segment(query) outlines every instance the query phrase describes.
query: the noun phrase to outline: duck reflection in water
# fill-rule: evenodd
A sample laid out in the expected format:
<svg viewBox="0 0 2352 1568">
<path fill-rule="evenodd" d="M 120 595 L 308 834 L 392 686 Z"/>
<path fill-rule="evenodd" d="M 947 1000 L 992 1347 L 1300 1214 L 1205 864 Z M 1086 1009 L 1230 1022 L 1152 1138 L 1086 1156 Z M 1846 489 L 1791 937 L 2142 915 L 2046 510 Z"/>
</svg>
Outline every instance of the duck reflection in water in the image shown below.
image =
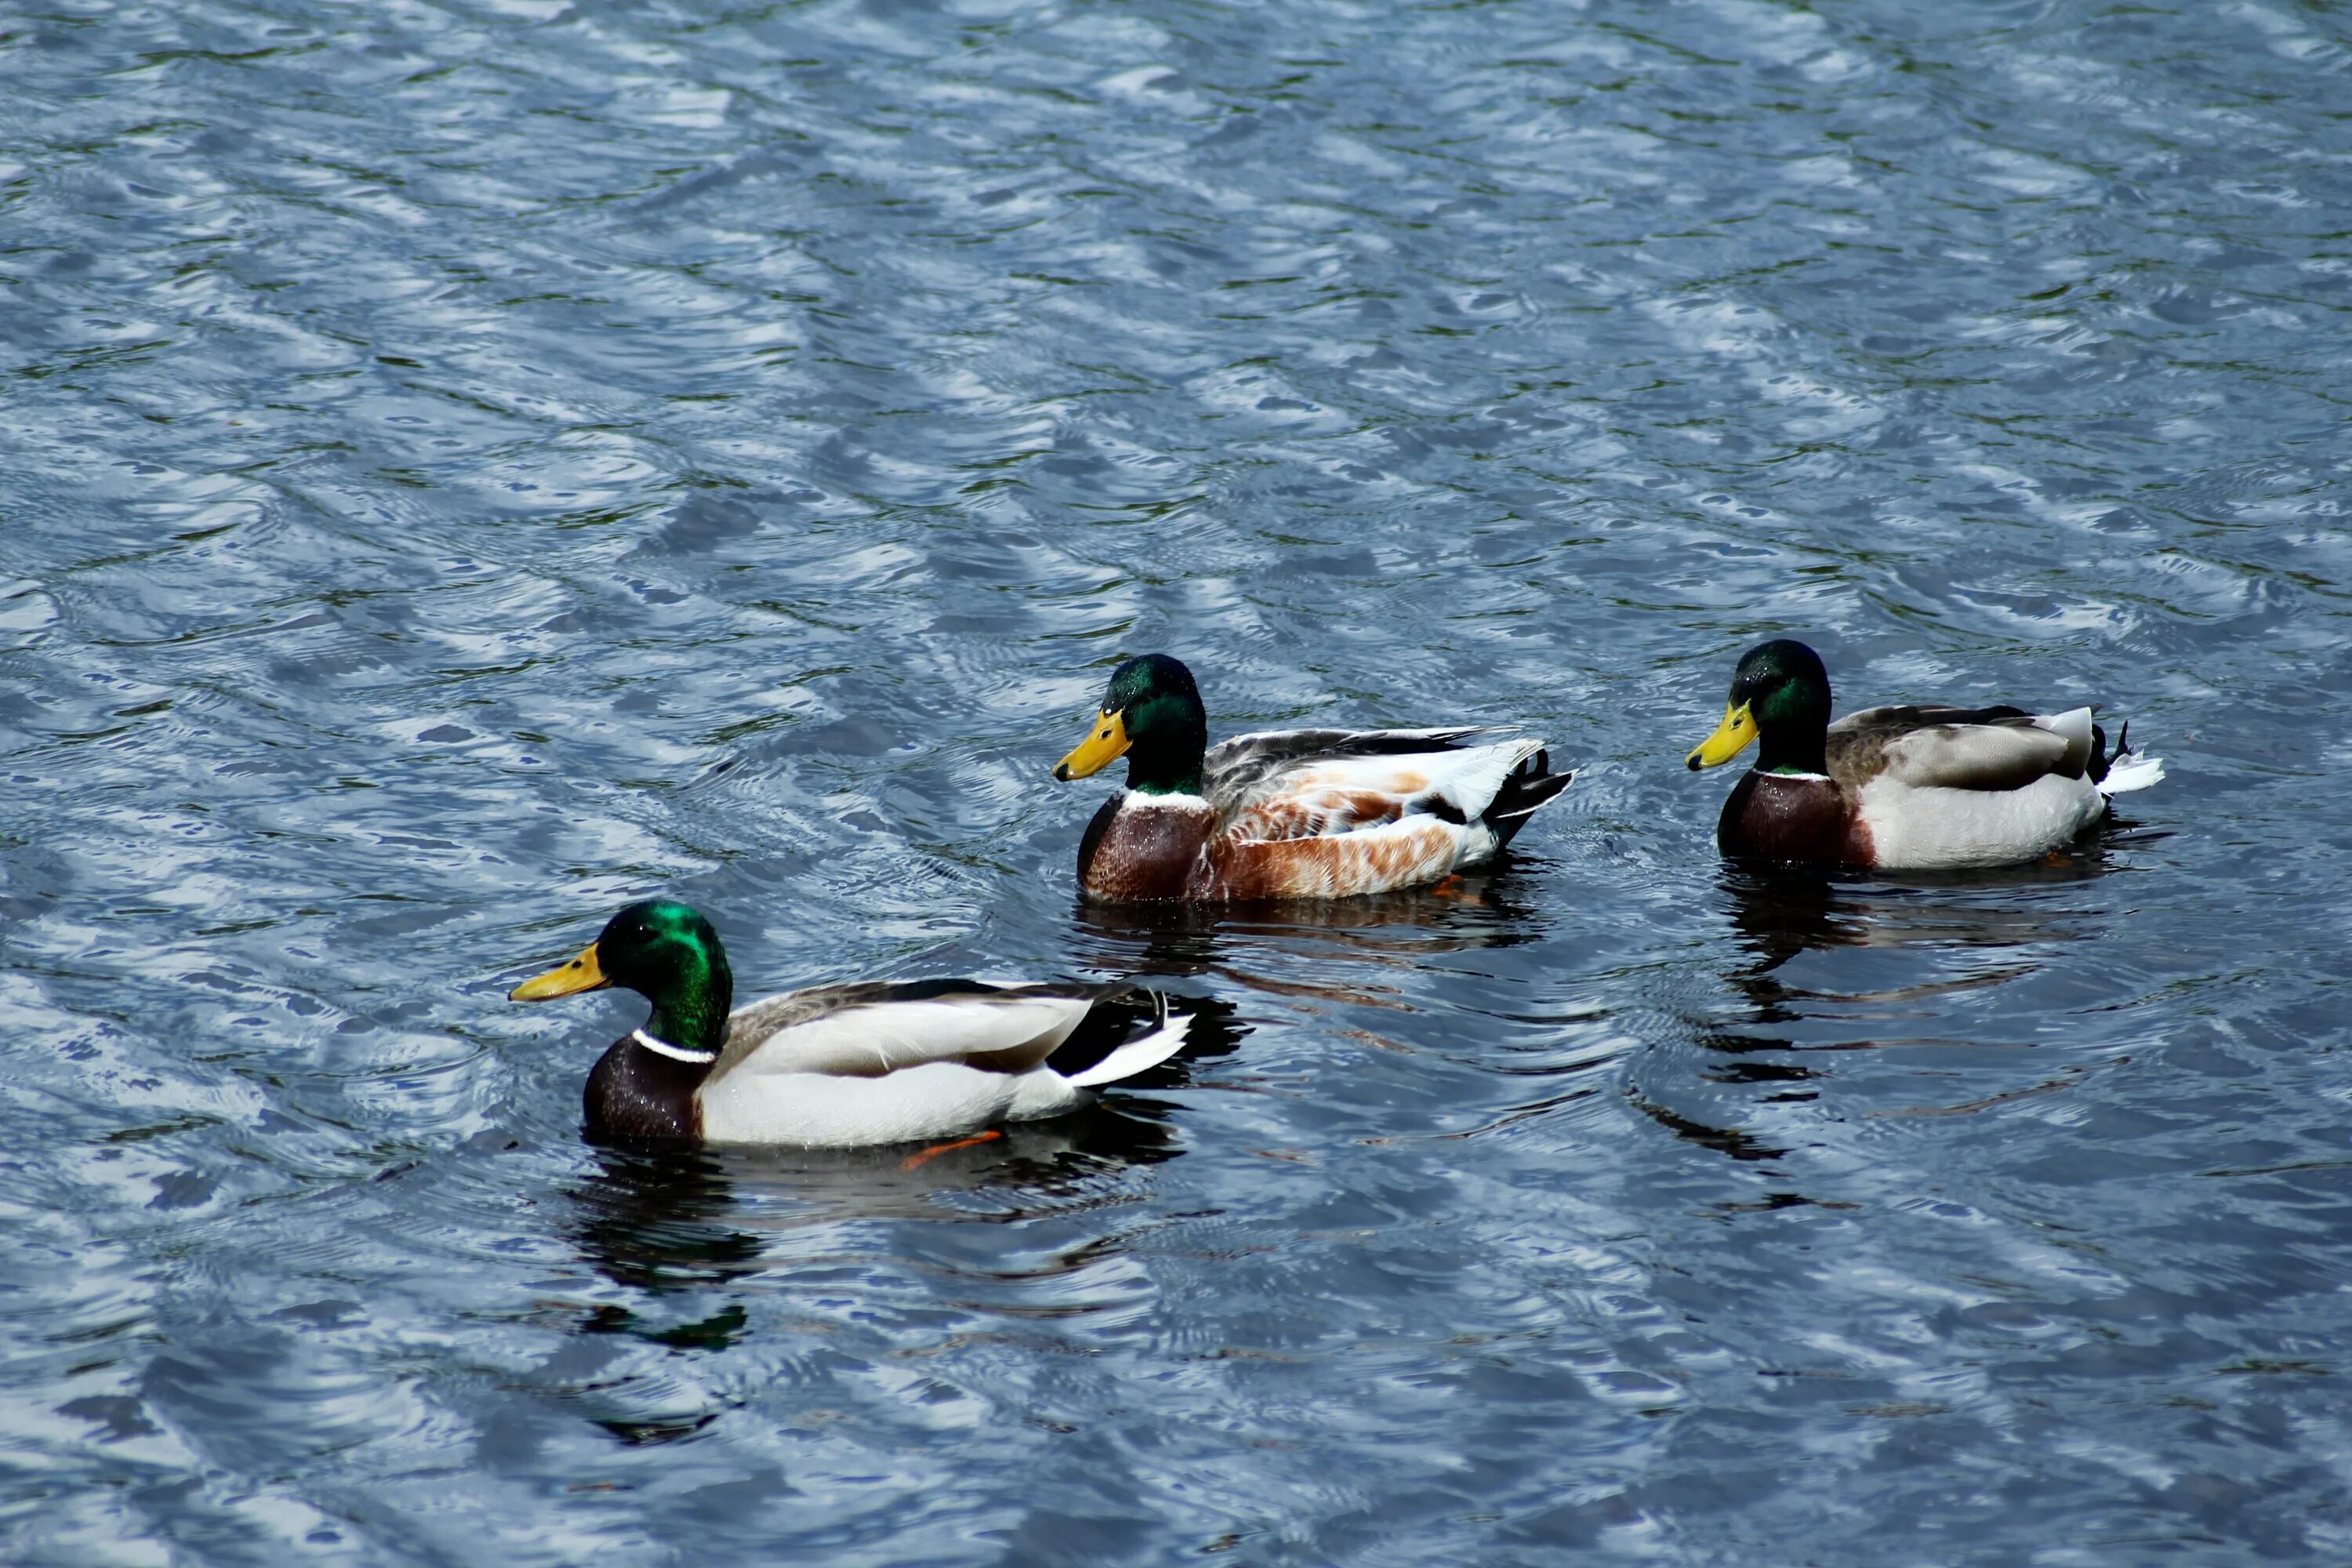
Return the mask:
<svg viewBox="0 0 2352 1568">
<path fill-rule="evenodd" d="M 1717 888 L 1738 943 L 1724 980 L 1746 1002 L 1745 1017 L 1694 1019 L 1694 1044 L 1717 1059 L 1696 1074 L 1717 1103 L 1712 1109 L 1687 1104 L 1696 1085 L 1685 1082 L 1676 1111 L 1637 1095 L 1637 1105 L 1675 1134 L 1739 1160 L 1769 1160 L 1785 1152 L 1737 1126 L 1768 1105 L 1813 1100 L 1827 1072 L 1825 1053 L 1924 1042 L 1908 1027 L 1900 1040 L 1884 1037 L 1886 1021 L 1914 1016 L 1927 999 L 2010 982 L 2042 967 L 2036 947 L 2087 935 L 2081 913 L 2042 895 L 2054 885 L 2087 882 L 2105 869 L 2103 850 L 2094 846 L 2020 867 L 1914 876 L 1895 886 L 1868 876 L 1753 860 L 1727 862 L 1717 871 Z M 1786 967 L 1807 952 L 1825 954 L 1829 969 L 1810 985 L 1790 979 Z M 1893 985 L 1885 983 L 1891 956 L 1873 962 L 1860 953 L 1914 949 L 1922 954 Z M 1868 1025 L 1866 1037 L 1855 1037 L 1855 1024 Z"/>
<path fill-rule="evenodd" d="M 1142 977 L 1212 975 L 1267 994 L 1321 995 L 1331 989 L 1297 979 L 1307 966 L 1338 959 L 1407 974 L 1433 954 L 1520 946 L 1540 940 L 1553 921 L 1520 893 L 1523 877 L 1511 863 L 1452 876 L 1430 887 L 1329 900 L 1285 900 L 1228 905 L 1115 905 L 1079 900 L 1073 910 L 1076 933 L 1087 965 L 1101 972 Z M 1196 1023 L 1186 1055 L 1194 1060 L 1217 1052 Z"/>
<path fill-rule="evenodd" d="M 1735 862 L 1722 866 L 1717 878 L 1737 933 L 1754 957 L 1727 977 L 1766 1007 L 1786 994 L 1769 974 L 1808 950 L 1930 945 L 1979 949 L 2008 947 L 2079 935 L 2044 907 L 2024 900 L 1973 896 L 2011 889 L 2086 881 L 2102 874 L 2103 859 L 2095 848 L 1999 869 L 1916 875 L 1897 887 L 1864 877 L 1775 863 Z"/>
<path fill-rule="evenodd" d="M 711 1152 L 686 1147 L 604 1145 L 595 1149 L 596 1172 L 569 1194 L 574 1208 L 572 1230 L 584 1258 L 616 1284 L 657 1293 L 723 1285 L 758 1268 L 758 1239 L 724 1223 L 735 1202 L 721 1160 Z"/>
<path fill-rule="evenodd" d="M 753 1296 L 779 1287 L 754 1280 L 771 1275 L 789 1286 L 791 1233 L 868 1219 L 1008 1225 L 1114 1194 L 1121 1173 L 1170 1159 L 1181 1152 L 1163 1105 L 1132 1095 L 1054 1121 L 1014 1124 L 997 1137 L 928 1155 L 908 1146 L 838 1149 L 601 1145 L 595 1149 L 596 1170 L 572 1190 L 571 1232 L 584 1260 L 628 1295 L 595 1305 L 574 1321 L 580 1335 L 623 1337 L 678 1353 L 727 1351 L 755 1331 Z M 596 1425 L 633 1447 L 689 1437 L 723 1415 L 727 1405 L 689 1373 L 594 1382 L 573 1391 Z M 1171 1062 L 1154 1071 L 1181 1082 L 1181 1068 Z M 839 1244 L 827 1236 L 817 1243 L 829 1255 Z M 1118 1241 L 1097 1238 L 1092 1247 L 1116 1248 Z"/>
</svg>

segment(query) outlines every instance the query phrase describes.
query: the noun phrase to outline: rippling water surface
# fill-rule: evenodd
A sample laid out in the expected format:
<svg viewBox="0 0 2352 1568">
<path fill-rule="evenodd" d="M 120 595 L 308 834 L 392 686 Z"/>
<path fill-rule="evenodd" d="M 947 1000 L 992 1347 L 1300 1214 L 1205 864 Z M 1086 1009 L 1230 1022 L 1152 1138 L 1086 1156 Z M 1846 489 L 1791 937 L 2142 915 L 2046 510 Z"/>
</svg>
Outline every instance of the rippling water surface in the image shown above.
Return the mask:
<svg viewBox="0 0 2352 1568">
<path fill-rule="evenodd" d="M 13 1564 L 1297 1563 L 2090 1564 L 2352 1559 L 2352 1105 L 2346 1018 L 2352 545 L 2352 25 L 2320 3 L 1171 4 L 30 1 L 0 17 L 0 1547 Z M 900 1152 L 640 1160 L 582 1144 L 577 1087 L 633 999 L 510 1008 L 503 987 L 581 944 L 619 901 L 667 888 L 714 914 L 748 988 L 916 973 L 1149 974 L 1206 1010 L 1202 1047 L 1084 1117 L 899 1171 Z M 1051 784 L 1111 660 L 1153 647 L 1193 661 L 1220 732 L 1286 723 L 1522 720 L 1587 772 L 1503 868 L 1433 893 L 1186 922 L 1087 912 L 1071 897 L 1074 846 L 1104 786 Z M 1845 700 L 2099 700 L 2171 767 L 2120 828 L 2063 865 L 1930 883 L 1758 879 L 1719 867 L 1710 832 L 1728 777 L 1683 772 L 1746 643 L 1787 630 L 1824 649 Z"/>
</svg>

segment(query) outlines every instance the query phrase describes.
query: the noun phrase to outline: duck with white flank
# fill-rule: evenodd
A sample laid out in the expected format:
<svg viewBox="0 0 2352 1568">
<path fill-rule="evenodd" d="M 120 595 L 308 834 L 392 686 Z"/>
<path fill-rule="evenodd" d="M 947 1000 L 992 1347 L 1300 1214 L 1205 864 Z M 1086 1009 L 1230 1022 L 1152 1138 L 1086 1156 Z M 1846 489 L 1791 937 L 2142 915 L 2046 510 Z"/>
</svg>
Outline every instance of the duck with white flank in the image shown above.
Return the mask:
<svg viewBox="0 0 2352 1568">
<path fill-rule="evenodd" d="M 776 995 L 731 1012 L 732 976 L 717 932 L 700 913 L 679 902 L 649 900 L 621 910 L 589 947 L 566 963 L 514 988 L 511 999 L 532 1001 L 617 986 L 643 994 L 654 1006 L 646 1023 L 608 1048 L 590 1074 L 583 1100 L 587 1129 L 595 1137 L 716 1143 L 851 1146 L 957 1137 L 1007 1122 L 1053 1118 L 1093 1103 L 1095 1088 L 1139 1073 L 1181 1049 L 1191 1017 L 1160 1010 L 1154 1026 L 1066 1077 L 1052 1064 L 1055 1053 L 1097 1005 L 1136 993 L 1130 984 L 990 984 L 967 979 L 835 984 Z"/>
<path fill-rule="evenodd" d="M 1754 742 L 1758 760 L 1725 803 L 1717 835 L 1722 853 L 1888 871 L 1998 867 L 2029 861 L 2066 845 L 2105 816 L 2110 796 L 2156 784 L 2165 774 L 2159 760 L 2131 753 L 2121 733 L 2111 754 L 2088 707 L 2037 716 L 2013 707 L 1893 706 L 1864 710 L 1832 723 L 1830 682 L 1819 656 L 1802 642 L 1780 638 L 1749 649 L 1737 667 L 1721 724 L 1685 761 L 1693 771 L 1727 763 Z"/>
</svg>

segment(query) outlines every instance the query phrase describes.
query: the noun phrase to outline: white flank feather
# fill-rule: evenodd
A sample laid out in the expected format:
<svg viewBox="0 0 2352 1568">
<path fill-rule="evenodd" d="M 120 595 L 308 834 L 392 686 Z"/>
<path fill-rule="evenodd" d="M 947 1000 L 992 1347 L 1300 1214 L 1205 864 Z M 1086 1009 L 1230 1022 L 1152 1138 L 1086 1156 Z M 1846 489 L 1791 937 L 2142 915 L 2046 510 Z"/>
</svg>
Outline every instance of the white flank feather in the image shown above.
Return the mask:
<svg viewBox="0 0 2352 1568">
<path fill-rule="evenodd" d="M 2087 779 L 2069 779 L 2052 774 L 2021 789 L 1993 791 L 1911 786 L 1882 777 L 1865 784 L 1860 793 L 1861 815 L 1872 837 L 1874 864 L 1883 870 L 1950 869 L 1998 866 L 2026 861 L 2067 843 L 2105 813 L 2105 799 Z"/>
<path fill-rule="evenodd" d="M 809 1147 L 866 1145 L 957 1136 L 1005 1121 L 1043 1119 L 1076 1110 L 1088 1097 L 1046 1068 L 1016 1075 L 985 1071 L 948 1061 L 934 1061 L 873 1078 L 845 1078 L 819 1073 L 728 1077 L 707 1083 L 697 1096 L 705 1142 L 715 1143 L 781 1144 Z"/>
</svg>

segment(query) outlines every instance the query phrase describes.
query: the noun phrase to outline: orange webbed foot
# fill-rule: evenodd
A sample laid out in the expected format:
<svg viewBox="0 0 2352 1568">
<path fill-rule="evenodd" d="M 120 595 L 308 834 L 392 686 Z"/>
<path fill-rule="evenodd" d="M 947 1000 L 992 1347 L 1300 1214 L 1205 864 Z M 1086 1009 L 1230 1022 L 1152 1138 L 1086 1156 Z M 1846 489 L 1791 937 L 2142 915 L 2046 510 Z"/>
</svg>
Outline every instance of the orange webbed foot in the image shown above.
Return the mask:
<svg viewBox="0 0 2352 1568">
<path fill-rule="evenodd" d="M 939 1156 L 958 1150 L 1002 1139 L 1004 1135 L 1001 1131 L 992 1129 L 970 1137 L 931 1146 L 908 1157 L 899 1163 L 898 1170 L 912 1171 Z"/>
</svg>

